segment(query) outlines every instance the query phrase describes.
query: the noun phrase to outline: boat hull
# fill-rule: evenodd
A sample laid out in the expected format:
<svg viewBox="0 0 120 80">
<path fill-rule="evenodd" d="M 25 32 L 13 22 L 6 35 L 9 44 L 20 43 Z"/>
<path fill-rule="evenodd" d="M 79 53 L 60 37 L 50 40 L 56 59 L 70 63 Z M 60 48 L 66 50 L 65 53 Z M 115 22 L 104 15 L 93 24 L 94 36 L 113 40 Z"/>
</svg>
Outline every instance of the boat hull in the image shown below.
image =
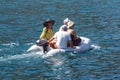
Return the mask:
<svg viewBox="0 0 120 80">
<path fill-rule="evenodd" d="M 83 37 L 79 37 L 81 38 L 81 42 L 78 46 L 77 45 L 75 49 L 71 48 L 63 49 L 52 49 L 51 47 L 47 47 L 48 51 L 47 54 L 54 54 L 68 52 L 84 52 L 90 49 L 91 47 L 91 40 L 89 38 Z M 41 46 L 37 46 L 35 43 L 34 45 L 30 47 L 27 51 L 28 52 L 38 52 L 43 51 L 43 47 Z"/>
</svg>

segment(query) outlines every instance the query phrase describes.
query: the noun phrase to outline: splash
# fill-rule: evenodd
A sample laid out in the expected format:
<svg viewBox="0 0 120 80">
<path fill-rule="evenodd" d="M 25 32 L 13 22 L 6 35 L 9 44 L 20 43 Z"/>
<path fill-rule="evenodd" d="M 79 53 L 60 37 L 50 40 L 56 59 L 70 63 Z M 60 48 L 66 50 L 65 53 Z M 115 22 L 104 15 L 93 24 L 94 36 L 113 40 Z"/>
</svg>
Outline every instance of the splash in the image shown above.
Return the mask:
<svg viewBox="0 0 120 80">
<path fill-rule="evenodd" d="M 35 43 L 26 43 L 26 45 L 33 45 Z"/>
<path fill-rule="evenodd" d="M 19 55 L 13 55 L 6 58 L 6 57 L 4 58 L 4 57 L 0 57 L 0 61 L 17 60 L 17 59 L 23 59 L 23 58 L 27 58 L 27 57 L 39 57 L 41 55 L 36 53 L 23 53 L 23 54 L 19 54 Z M 42 53 L 41 53 L 42 54 Z M 39 56 L 38 56 L 39 55 Z"/>
<path fill-rule="evenodd" d="M 41 52 L 33 52 L 31 53 L 25 53 L 17 55 L 13 55 L 8 57 L 0 57 L 0 62 L 5 62 L 3 61 L 7 62 L 6 61 L 10 63 L 11 63 L 11 61 L 18 60 L 22 61 L 21 60 L 29 59 L 26 61 L 30 62 L 28 60 L 34 59 L 33 58 L 37 60 L 37 58 L 39 58 L 44 59 L 45 63 L 55 66 L 59 66 L 63 64 L 66 59 L 66 58 L 61 55 L 62 54 L 56 55 L 53 57 L 53 55 L 49 55 L 48 57 L 48 55 Z"/>
<path fill-rule="evenodd" d="M 3 51 L 3 49 L 0 49 L 0 51 Z"/>
<path fill-rule="evenodd" d="M 5 46 L 13 47 L 18 46 L 19 46 L 19 43 L 14 43 L 10 42 L 12 43 L 5 43 L 0 45 Z"/>
<path fill-rule="evenodd" d="M 95 44 L 92 44 L 91 46 L 93 49 L 100 50 L 101 47 Z"/>
</svg>

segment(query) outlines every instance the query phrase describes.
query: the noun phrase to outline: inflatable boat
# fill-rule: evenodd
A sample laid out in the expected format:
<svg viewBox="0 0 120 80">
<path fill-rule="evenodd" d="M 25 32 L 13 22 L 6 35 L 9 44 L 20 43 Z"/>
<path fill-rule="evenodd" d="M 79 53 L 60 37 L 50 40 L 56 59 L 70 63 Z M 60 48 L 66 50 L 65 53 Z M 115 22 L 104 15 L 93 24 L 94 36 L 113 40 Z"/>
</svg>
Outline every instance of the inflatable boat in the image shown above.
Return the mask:
<svg viewBox="0 0 120 80">
<path fill-rule="evenodd" d="M 50 47 L 47 47 L 47 52 L 45 53 L 50 55 L 51 53 L 51 55 L 60 53 L 71 52 L 75 52 L 75 53 L 79 52 L 83 52 L 87 51 L 91 48 L 91 44 L 92 44 L 90 39 L 85 37 L 79 37 L 81 38 L 81 42 L 78 46 L 77 45 L 75 49 L 67 47 L 69 48 L 65 49 L 54 49 Z M 39 46 L 35 44 L 31 46 L 27 51 L 28 52 L 43 52 L 43 46 Z"/>
</svg>

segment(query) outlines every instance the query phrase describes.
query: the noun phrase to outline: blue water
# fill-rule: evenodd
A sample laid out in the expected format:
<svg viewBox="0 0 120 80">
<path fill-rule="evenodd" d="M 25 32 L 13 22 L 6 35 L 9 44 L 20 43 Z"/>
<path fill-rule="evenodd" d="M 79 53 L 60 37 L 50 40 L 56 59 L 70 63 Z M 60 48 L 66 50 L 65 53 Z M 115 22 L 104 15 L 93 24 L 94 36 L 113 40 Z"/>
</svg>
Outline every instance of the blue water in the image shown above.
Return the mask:
<svg viewBox="0 0 120 80">
<path fill-rule="evenodd" d="M 0 0 L 0 80 L 120 80 L 120 0 L 65 0 L 50 0 L 52 1 L 46 0 Z M 36 40 L 38 39 L 43 27 L 42 24 L 46 19 L 54 19 L 56 22 L 54 26 L 54 29 L 56 32 L 63 23 L 61 22 L 67 17 L 74 21 L 75 23 L 75 31 L 76 29 L 78 35 L 90 38 L 92 40 L 94 47 L 95 48 L 91 50 L 84 53 L 79 53 L 75 54 L 71 53 L 61 54 L 53 56 L 46 58 L 36 53 L 27 53 L 26 50 L 35 43 Z"/>
</svg>

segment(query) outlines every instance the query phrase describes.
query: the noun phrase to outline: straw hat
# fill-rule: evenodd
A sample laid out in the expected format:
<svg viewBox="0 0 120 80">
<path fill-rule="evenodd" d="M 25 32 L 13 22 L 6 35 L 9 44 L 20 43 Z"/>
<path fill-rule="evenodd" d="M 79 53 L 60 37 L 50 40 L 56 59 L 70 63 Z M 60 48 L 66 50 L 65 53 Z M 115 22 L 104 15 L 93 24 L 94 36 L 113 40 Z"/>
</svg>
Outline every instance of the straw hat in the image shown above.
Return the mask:
<svg viewBox="0 0 120 80">
<path fill-rule="evenodd" d="M 68 28 L 72 28 L 73 27 L 75 23 L 73 21 L 69 21 L 68 24 Z"/>
<path fill-rule="evenodd" d="M 45 28 L 47 25 L 47 23 L 52 23 L 53 26 L 55 22 L 54 20 L 47 19 L 43 24 Z"/>
</svg>

